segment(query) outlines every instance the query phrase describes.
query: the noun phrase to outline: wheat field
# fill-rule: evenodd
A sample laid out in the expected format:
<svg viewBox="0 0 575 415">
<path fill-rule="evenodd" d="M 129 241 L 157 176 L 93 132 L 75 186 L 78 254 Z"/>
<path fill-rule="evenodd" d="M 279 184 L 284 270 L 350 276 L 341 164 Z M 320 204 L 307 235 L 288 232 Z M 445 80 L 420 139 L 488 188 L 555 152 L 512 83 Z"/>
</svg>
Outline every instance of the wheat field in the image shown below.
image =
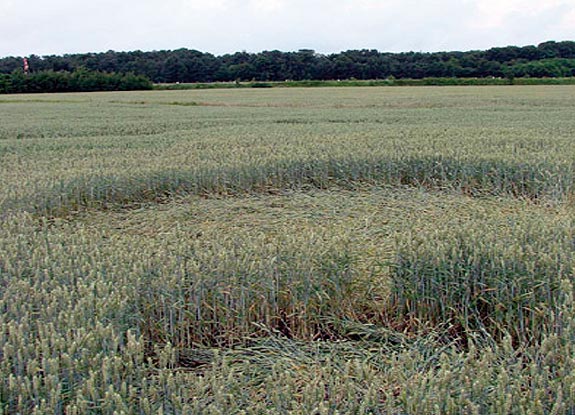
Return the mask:
<svg viewBox="0 0 575 415">
<path fill-rule="evenodd" d="M 573 286 L 575 261 L 575 86 L 483 87 L 396 87 L 206 90 L 2 96 L 0 102 L 0 414 L 575 414 L 575 311 Z"/>
</svg>

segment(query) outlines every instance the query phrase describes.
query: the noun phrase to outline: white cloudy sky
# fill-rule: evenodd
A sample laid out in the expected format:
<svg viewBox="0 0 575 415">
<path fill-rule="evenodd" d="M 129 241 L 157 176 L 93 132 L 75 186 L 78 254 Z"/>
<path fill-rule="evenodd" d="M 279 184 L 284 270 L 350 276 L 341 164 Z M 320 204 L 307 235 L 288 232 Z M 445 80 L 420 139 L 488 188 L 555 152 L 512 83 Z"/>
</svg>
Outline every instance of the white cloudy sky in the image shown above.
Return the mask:
<svg viewBox="0 0 575 415">
<path fill-rule="evenodd" d="M 548 40 L 575 40 L 575 0 L 281 0 L 6 0 L 0 0 L 0 56 L 37 54 L 41 55 L 113 50 L 152 50 L 186 48 L 221 54 L 244 50 L 251 52 L 277 49 L 286 51 L 308 48 L 324 53 L 366 48 L 384 51 L 427 51 L 483 49 L 495 46 L 536 44 Z"/>
</svg>

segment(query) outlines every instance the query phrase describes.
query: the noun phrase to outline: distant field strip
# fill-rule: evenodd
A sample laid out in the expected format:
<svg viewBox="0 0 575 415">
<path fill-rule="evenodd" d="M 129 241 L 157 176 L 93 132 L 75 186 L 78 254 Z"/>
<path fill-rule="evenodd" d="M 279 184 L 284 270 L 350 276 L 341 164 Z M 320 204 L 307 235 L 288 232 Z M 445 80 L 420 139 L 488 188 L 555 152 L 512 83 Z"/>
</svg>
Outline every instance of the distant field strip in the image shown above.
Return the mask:
<svg viewBox="0 0 575 415">
<path fill-rule="evenodd" d="M 118 106 L 118 94 L 97 94 L 87 102 L 65 102 L 68 96 L 57 96 L 55 104 L 38 103 L 22 110 L 20 102 L 12 108 L 5 104 L 7 121 L 0 129 L 1 174 L 4 182 L 0 202 L 3 209 L 24 209 L 49 214 L 58 214 L 83 208 L 156 201 L 170 194 L 193 193 L 241 194 L 250 192 L 352 185 L 357 182 L 390 185 L 405 185 L 453 189 L 469 194 L 508 194 L 521 197 L 563 199 L 572 197 L 575 156 L 572 150 L 572 135 L 575 128 L 571 87 L 494 88 L 484 87 L 471 94 L 463 88 L 393 90 L 299 90 L 255 91 L 213 91 L 130 93 L 151 103 L 134 106 Z M 195 106 L 188 96 L 208 102 L 228 99 L 228 105 L 254 104 L 255 96 L 261 108 L 228 108 Z M 190 107 L 156 105 L 173 103 L 173 98 Z M 290 105 L 286 111 L 278 112 L 276 105 Z M 323 105 L 327 107 L 307 109 L 306 105 Z M 509 97 L 506 91 L 516 95 L 516 102 Z M 547 107 L 540 107 L 542 95 Z M 410 101 L 418 106 L 405 107 Z"/>
</svg>

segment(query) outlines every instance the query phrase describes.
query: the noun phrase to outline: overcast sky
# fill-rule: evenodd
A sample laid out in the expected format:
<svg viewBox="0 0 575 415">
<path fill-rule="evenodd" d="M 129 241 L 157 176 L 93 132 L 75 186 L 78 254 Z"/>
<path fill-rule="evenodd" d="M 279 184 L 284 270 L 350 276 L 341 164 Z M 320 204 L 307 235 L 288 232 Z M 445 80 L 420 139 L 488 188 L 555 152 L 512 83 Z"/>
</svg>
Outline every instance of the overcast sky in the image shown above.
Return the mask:
<svg viewBox="0 0 575 415">
<path fill-rule="evenodd" d="M 381 51 L 429 51 L 485 49 L 496 46 L 537 44 L 547 40 L 575 40 L 575 0 L 291 0 L 0 0 L 0 56 L 45 55 L 84 52 L 176 49 L 184 47 L 213 53 L 217 55 L 244 50 L 251 52 L 270 50 L 292 51 L 305 48 L 327 53 L 351 49 L 377 49 Z"/>
</svg>

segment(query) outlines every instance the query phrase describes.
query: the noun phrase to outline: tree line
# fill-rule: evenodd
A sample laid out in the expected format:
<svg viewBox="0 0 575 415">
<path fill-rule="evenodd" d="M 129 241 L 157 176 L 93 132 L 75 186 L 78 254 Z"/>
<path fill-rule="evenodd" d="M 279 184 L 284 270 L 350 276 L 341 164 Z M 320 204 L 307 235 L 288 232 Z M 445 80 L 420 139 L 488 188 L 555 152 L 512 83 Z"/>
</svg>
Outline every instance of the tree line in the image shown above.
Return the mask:
<svg viewBox="0 0 575 415">
<path fill-rule="evenodd" d="M 156 83 L 221 82 L 255 80 L 259 81 L 365 79 L 451 77 L 461 78 L 476 77 L 575 77 L 575 41 L 550 41 L 534 46 L 512 46 L 492 48 L 482 51 L 425 53 L 421 52 L 389 53 L 372 50 L 352 50 L 331 54 L 321 54 L 309 49 L 303 49 L 296 52 L 266 51 L 255 53 L 240 52 L 219 56 L 194 50 L 185 49 L 145 52 L 139 51 L 94 53 L 42 56 L 31 55 L 28 59 L 32 71 L 73 72 L 82 68 L 89 71 L 108 73 L 132 73 L 144 76 Z M 22 69 L 22 57 L 7 57 L 0 60 L 0 73 L 11 73 Z"/>
<path fill-rule="evenodd" d="M 74 72 L 46 70 L 25 74 L 21 71 L 14 71 L 8 74 L 0 74 L 0 93 L 28 93 L 51 92 L 80 92 L 103 91 L 119 91 L 152 89 L 153 85 L 151 81 L 145 76 L 131 73 L 124 74 L 120 73 L 107 73 L 96 71 L 89 71 L 85 69 L 79 69 Z"/>
</svg>

